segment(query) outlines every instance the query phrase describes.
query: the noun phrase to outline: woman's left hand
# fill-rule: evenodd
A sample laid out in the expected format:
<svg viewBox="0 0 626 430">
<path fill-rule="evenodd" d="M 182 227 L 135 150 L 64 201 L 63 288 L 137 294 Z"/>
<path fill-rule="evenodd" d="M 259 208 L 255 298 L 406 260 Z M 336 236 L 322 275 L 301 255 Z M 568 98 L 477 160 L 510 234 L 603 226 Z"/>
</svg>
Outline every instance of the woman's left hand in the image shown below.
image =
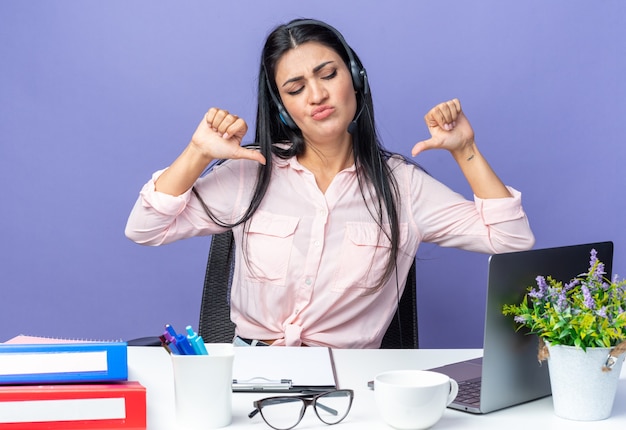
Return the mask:
<svg viewBox="0 0 626 430">
<path fill-rule="evenodd" d="M 412 150 L 412 155 L 417 156 L 420 152 L 430 149 L 445 149 L 453 153 L 457 152 L 462 153 L 468 151 L 474 143 L 474 132 L 469 122 L 462 111 L 460 101 L 456 98 L 449 101 L 441 103 L 434 107 L 425 115 L 424 119 L 431 135 L 430 139 L 424 140 L 417 143 Z"/>
</svg>

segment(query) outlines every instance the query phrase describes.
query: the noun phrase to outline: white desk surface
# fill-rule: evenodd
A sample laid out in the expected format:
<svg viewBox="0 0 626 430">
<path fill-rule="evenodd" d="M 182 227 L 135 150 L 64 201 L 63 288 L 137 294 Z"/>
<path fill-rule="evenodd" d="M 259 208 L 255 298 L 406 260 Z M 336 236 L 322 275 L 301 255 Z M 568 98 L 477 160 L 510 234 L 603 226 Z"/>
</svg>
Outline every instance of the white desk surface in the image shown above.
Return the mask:
<svg viewBox="0 0 626 430">
<path fill-rule="evenodd" d="M 460 360 L 481 356 L 481 350 L 475 349 L 441 350 L 431 349 L 402 350 L 333 350 L 340 388 L 350 388 L 356 391 L 351 411 L 343 422 L 329 427 L 318 420 L 310 407 L 296 429 L 325 428 L 329 430 L 370 429 L 391 429 L 379 417 L 374 400 L 373 392 L 367 388 L 367 381 L 372 380 L 378 372 L 396 369 L 426 369 Z M 612 415 L 608 420 L 585 422 L 565 420 L 553 415 L 552 398 L 548 397 L 521 405 L 483 415 L 479 415 L 448 409 L 433 429 L 537 429 L 626 429 L 626 366 L 623 366 Z M 128 347 L 129 379 L 141 382 L 147 389 L 148 430 L 177 430 L 174 409 L 174 391 L 170 357 L 162 347 Z M 251 401 L 275 394 L 251 393 L 235 393 L 233 399 L 233 422 L 225 429 L 270 429 L 258 414 L 253 420 L 246 415 L 253 409 Z"/>
</svg>

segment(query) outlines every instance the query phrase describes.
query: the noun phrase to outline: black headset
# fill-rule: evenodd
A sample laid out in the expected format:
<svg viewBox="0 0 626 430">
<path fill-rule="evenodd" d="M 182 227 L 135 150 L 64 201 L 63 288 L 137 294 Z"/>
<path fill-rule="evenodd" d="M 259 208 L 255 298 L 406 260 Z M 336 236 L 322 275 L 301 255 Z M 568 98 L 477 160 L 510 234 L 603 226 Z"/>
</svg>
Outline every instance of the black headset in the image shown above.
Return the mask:
<svg viewBox="0 0 626 430">
<path fill-rule="evenodd" d="M 365 94 L 369 93 L 369 87 L 366 70 L 358 65 L 353 52 L 339 31 L 330 25 L 320 21 L 311 19 L 303 19 L 291 23 L 285 26 L 287 30 L 304 25 L 316 25 L 327 29 L 334 33 L 337 38 L 342 45 L 348 57 L 350 71 L 354 88 L 357 92 L 361 91 Z M 274 91 L 272 86 L 265 65 L 263 61 L 263 66 L 269 93 L 277 107 L 280 119 L 284 124 L 292 130 L 298 130 L 298 127 L 293 119 L 289 115 L 278 96 Z"/>
</svg>

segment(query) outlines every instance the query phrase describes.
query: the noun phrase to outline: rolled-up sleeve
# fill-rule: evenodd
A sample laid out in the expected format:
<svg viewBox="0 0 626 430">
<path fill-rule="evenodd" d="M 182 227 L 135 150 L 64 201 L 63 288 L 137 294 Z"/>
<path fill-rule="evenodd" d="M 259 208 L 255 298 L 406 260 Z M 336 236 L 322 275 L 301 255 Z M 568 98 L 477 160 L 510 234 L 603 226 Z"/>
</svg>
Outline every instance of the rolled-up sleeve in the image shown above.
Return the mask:
<svg viewBox="0 0 626 430">
<path fill-rule="evenodd" d="M 191 190 L 188 190 L 184 193 L 178 196 L 174 196 L 156 191 L 155 187 L 155 183 L 158 178 L 165 170 L 161 170 L 153 174 L 152 178 L 141 188 L 139 201 L 140 200 L 143 206 L 151 209 L 166 216 L 177 216 L 184 210 L 190 198 Z"/>
<path fill-rule="evenodd" d="M 474 201 L 477 209 L 480 214 L 484 224 L 489 231 L 490 242 L 492 247 L 491 252 L 507 252 L 531 249 L 535 242 L 535 239 L 526 214 L 523 209 L 522 204 L 522 193 L 510 186 L 506 186 L 513 197 L 508 198 L 488 199 L 482 199 L 474 196 Z"/>
<path fill-rule="evenodd" d="M 143 186 L 127 221 L 125 229 L 125 235 L 134 242 L 145 245 L 151 245 L 155 246 L 172 242 L 185 236 L 181 234 L 174 235 L 168 234 L 177 218 L 187 207 L 190 197 L 191 189 L 179 196 L 174 196 L 156 191 L 155 186 L 156 179 L 165 171 L 161 170 L 154 173 L 149 181 Z"/>
<path fill-rule="evenodd" d="M 441 246 L 455 247 L 471 251 L 487 253 L 499 253 L 531 249 L 535 241 L 527 216 L 522 207 L 522 193 L 511 187 L 506 186 L 513 197 L 489 199 L 482 199 L 474 196 L 474 201 L 468 200 L 422 171 L 414 168 L 409 181 L 411 209 L 415 227 L 420 233 L 422 241 L 435 243 Z"/>
</svg>

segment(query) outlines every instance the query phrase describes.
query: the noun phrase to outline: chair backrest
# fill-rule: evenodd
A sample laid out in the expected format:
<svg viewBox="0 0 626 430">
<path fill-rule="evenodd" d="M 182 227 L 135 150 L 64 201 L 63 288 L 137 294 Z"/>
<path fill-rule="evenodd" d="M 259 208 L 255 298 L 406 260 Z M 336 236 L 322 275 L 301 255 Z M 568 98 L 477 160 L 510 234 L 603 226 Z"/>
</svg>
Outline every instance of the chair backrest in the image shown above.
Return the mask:
<svg viewBox="0 0 626 430">
<path fill-rule="evenodd" d="M 234 240 L 231 230 L 212 236 L 205 277 L 200 312 L 198 334 L 208 343 L 228 343 L 233 341 L 235 327 L 230 318 L 230 287 L 232 279 L 234 264 Z"/>
<path fill-rule="evenodd" d="M 409 271 L 402 296 L 399 301 L 398 309 L 383 338 L 381 345 L 381 349 L 416 349 L 419 347 L 418 334 L 417 309 L 416 294 L 416 262 L 414 261 Z"/>
<path fill-rule="evenodd" d="M 201 305 L 198 333 L 207 343 L 216 343 L 229 342 L 233 340 L 235 327 L 230 318 L 230 305 L 229 300 L 234 264 L 234 252 L 235 244 L 231 230 L 212 236 L 205 276 Z M 417 314 L 416 299 L 416 270 L 414 262 L 409 272 L 404 292 L 400 300 L 397 313 L 387 330 L 382 342 L 381 348 L 390 349 L 413 349 L 418 348 Z"/>
</svg>

